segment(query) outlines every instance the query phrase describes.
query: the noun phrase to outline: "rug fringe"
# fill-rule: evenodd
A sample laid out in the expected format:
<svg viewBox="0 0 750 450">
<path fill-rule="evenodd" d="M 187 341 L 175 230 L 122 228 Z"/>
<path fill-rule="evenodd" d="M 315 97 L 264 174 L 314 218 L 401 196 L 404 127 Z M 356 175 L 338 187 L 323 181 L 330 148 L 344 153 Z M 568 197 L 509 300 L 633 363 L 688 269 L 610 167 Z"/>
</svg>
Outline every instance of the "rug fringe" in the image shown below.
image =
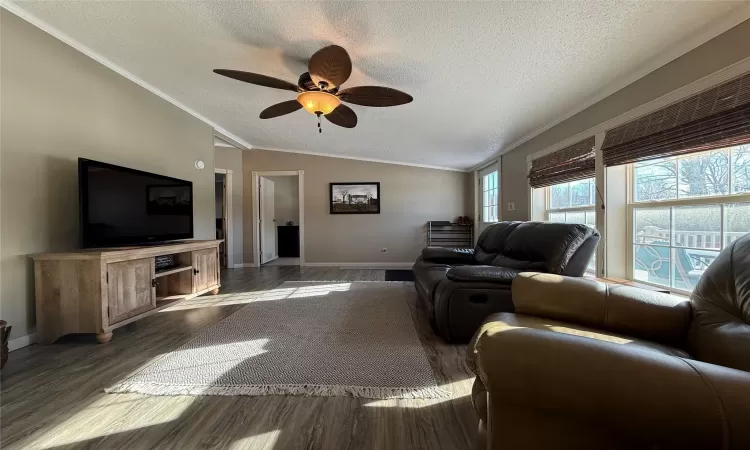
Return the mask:
<svg viewBox="0 0 750 450">
<path fill-rule="evenodd" d="M 278 395 L 311 396 L 348 396 L 375 399 L 408 399 L 447 398 L 451 397 L 451 393 L 438 387 L 410 388 L 369 387 L 359 386 L 317 385 L 258 385 L 236 386 L 206 386 L 184 385 L 166 385 L 154 383 L 138 382 L 124 382 L 103 390 L 107 393 L 135 393 L 159 396 L 176 396 L 180 395 L 203 396 L 255 396 Z"/>
</svg>

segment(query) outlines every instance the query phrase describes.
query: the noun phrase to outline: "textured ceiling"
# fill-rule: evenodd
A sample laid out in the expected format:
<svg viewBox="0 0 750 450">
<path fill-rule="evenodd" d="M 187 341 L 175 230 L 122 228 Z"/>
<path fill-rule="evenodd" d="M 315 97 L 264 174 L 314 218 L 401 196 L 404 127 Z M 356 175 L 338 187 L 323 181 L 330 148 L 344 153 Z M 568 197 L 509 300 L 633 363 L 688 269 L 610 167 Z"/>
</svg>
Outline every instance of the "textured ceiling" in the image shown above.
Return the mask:
<svg viewBox="0 0 750 450">
<path fill-rule="evenodd" d="M 464 169 L 478 163 L 526 135 L 578 109 L 643 68 L 660 64 L 690 37 L 707 30 L 739 10 L 743 2 L 659 2 L 655 1 L 585 2 L 290 2 L 164 1 L 15 1 L 16 5 L 216 123 L 255 147 L 302 151 Z M 318 135 L 315 117 L 303 111 L 264 121 L 257 116 L 268 105 L 294 98 L 294 93 L 249 85 L 213 74 L 214 67 L 256 72 L 296 82 L 312 52 L 332 42 L 348 49 L 354 64 L 354 72 L 344 87 L 373 84 L 393 87 L 414 95 L 414 103 L 392 108 L 374 108 L 352 105 L 360 119 L 356 129 L 343 129 L 323 121 L 323 134 Z"/>
</svg>

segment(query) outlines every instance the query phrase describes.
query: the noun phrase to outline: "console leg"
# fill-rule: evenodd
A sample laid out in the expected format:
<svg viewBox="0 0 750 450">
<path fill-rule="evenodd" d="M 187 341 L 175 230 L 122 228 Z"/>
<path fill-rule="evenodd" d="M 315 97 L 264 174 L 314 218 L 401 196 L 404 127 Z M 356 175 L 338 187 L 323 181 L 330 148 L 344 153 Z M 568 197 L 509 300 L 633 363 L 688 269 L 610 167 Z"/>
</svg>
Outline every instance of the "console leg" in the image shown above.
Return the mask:
<svg viewBox="0 0 750 450">
<path fill-rule="evenodd" d="M 106 333 L 101 333 L 96 335 L 96 337 L 97 341 L 101 344 L 105 344 L 109 342 L 112 338 L 113 334 L 112 332 L 108 332 Z"/>
<path fill-rule="evenodd" d="M 217 288 L 210 291 L 211 296 L 212 295 L 218 295 L 219 291 L 219 288 Z"/>
</svg>

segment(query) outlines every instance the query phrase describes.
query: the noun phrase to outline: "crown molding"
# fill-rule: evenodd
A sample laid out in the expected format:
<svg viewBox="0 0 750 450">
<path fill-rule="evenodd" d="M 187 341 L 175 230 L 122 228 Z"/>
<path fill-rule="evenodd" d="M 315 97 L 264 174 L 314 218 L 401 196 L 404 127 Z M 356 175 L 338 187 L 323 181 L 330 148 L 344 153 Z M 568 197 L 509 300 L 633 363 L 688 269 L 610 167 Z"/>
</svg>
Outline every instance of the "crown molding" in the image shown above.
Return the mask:
<svg viewBox="0 0 750 450">
<path fill-rule="evenodd" d="M 608 120 L 539 151 L 527 156 L 529 162 L 585 139 L 607 131 L 663 108 L 737 77 L 750 72 L 750 56 L 702 78 L 672 91 L 664 95 Z"/>
<path fill-rule="evenodd" d="M 227 143 L 223 144 L 214 144 L 215 147 L 234 147 L 244 150 L 254 149 L 254 146 L 197 112 L 172 97 L 109 60 L 75 39 L 25 10 L 10 0 L 0 0 L 0 6 L 34 26 L 54 37 L 115 72 L 212 127 L 214 131 L 214 135 Z M 313 152 L 278 148 L 262 148 L 261 150 L 274 151 L 355 160 L 441 170 L 466 172 L 466 169 L 460 169 L 429 165 L 417 164 L 371 158 L 348 156 L 337 154 Z"/>
<path fill-rule="evenodd" d="M 239 142 L 215 129 L 214 130 L 214 147 L 226 147 L 240 149 L 249 149 L 253 148 L 253 146 L 243 141 Z"/>
<path fill-rule="evenodd" d="M 361 161 L 395 165 L 421 168 L 437 170 L 460 172 L 465 173 L 470 170 L 438 166 L 403 162 L 379 159 L 376 158 L 360 157 L 338 154 L 290 149 L 255 146 L 251 150 L 268 151 L 301 154 L 315 156 Z"/>
<path fill-rule="evenodd" d="M 748 4 L 738 7 L 737 11 L 711 23 L 698 32 L 640 66 L 636 71 L 620 78 L 569 112 L 523 136 L 471 168 L 470 171 L 477 170 L 490 162 L 515 149 L 559 124 L 642 78 L 654 71 L 736 26 L 750 18 L 750 2 Z"/>
<path fill-rule="evenodd" d="M 101 64 L 118 74 L 131 81 L 213 128 L 215 133 L 222 138 L 235 144 L 239 147 L 248 149 L 253 148 L 250 144 L 194 110 L 188 107 L 162 91 L 119 66 L 80 42 L 63 32 L 25 10 L 10 0 L 0 0 L 0 7 L 15 15 Z"/>
<path fill-rule="evenodd" d="M 241 147 L 232 144 L 228 142 L 223 138 L 215 133 L 214 138 L 214 147 L 230 148 L 241 149 Z"/>
</svg>

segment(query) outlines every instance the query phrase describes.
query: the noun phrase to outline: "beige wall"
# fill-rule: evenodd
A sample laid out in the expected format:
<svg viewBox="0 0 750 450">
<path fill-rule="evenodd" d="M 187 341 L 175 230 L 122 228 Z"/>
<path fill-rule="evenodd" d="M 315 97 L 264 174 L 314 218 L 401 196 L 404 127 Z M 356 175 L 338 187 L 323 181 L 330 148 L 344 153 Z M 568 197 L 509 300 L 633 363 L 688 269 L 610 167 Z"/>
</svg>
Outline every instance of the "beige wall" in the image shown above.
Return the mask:
<svg viewBox="0 0 750 450">
<path fill-rule="evenodd" d="M 0 221 L 2 225 L 0 306 L 2 318 L 13 326 L 13 339 L 25 335 L 34 327 L 33 272 L 28 254 L 75 249 L 79 244 L 77 167 L 77 157 L 84 157 L 189 180 L 194 183 L 195 237 L 212 238 L 214 231 L 213 131 L 210 127 L 6 11 L 0 10 L 2 68 L 0 73 L 1 123 L 0 157 L 2 161 Z M 204 160 L 208 169 L 200 171 L 193 166 L 196 159 Z"/>
<path fill-rule="evenodd" d="M 277 226 L 285 225 L 287 221 L 293 221 L 295 225 L 299 225 L 299 195 L 298 176 L 273 176 L 267 178 L 274 182 L 274 197 L 275 217 Z"/>
<path fill-rule="evenodd" d="M 660 68 L 612 95 L 597 103 L 520 146 L 502 157 L 502 206 L 505 210 L 501 213 L 504 220 L 529 220 L 530 214 L 528 207 L 527 156 L 557 143 L 626 112 L 750 56 L 750 21 L 745 21 L 739 25 Z M 507 211 L 507 202 L 515 202 L 516 211 Z"/>
<path fill-rule="evenodd" d="M 306 262 L 385 263 L 414 261 L 425 244 L 424 224 L 430 220 L 449 220 L 461 215 L 471 215 L 468 173 L 447 171 L 280 152 L 250 150 L 243 152 L 243 167 L 245 179 L 250 181 L 252 171 L 304 170 L 305 248 Z M 381 184 L 381 215 L 329 215 L 329 182 L 362 182 L 378 180 Z M 251 224 L 254 218 L 251 205 L 252 183 L 245 182 L 245 224 Z M 249 226 L 245 228 L 245 261 L 253 261 L 252 233 Z M 387 254 L 381 253 L 381 248 L 388 248 Z"/>
<path fill-rule="evenodd" d="M 232 171 L 232 187 L 231 191 L 232 219 L 232 234 L 233 242 L 231 242 L 233 254 L 233 261 L 235 265 L 239 265 L 243 264 L 243 179 L 242 156 L 242 150 L 234 148 L 220 147 L 215 147 L 215 167 Z"/>
</svg>

